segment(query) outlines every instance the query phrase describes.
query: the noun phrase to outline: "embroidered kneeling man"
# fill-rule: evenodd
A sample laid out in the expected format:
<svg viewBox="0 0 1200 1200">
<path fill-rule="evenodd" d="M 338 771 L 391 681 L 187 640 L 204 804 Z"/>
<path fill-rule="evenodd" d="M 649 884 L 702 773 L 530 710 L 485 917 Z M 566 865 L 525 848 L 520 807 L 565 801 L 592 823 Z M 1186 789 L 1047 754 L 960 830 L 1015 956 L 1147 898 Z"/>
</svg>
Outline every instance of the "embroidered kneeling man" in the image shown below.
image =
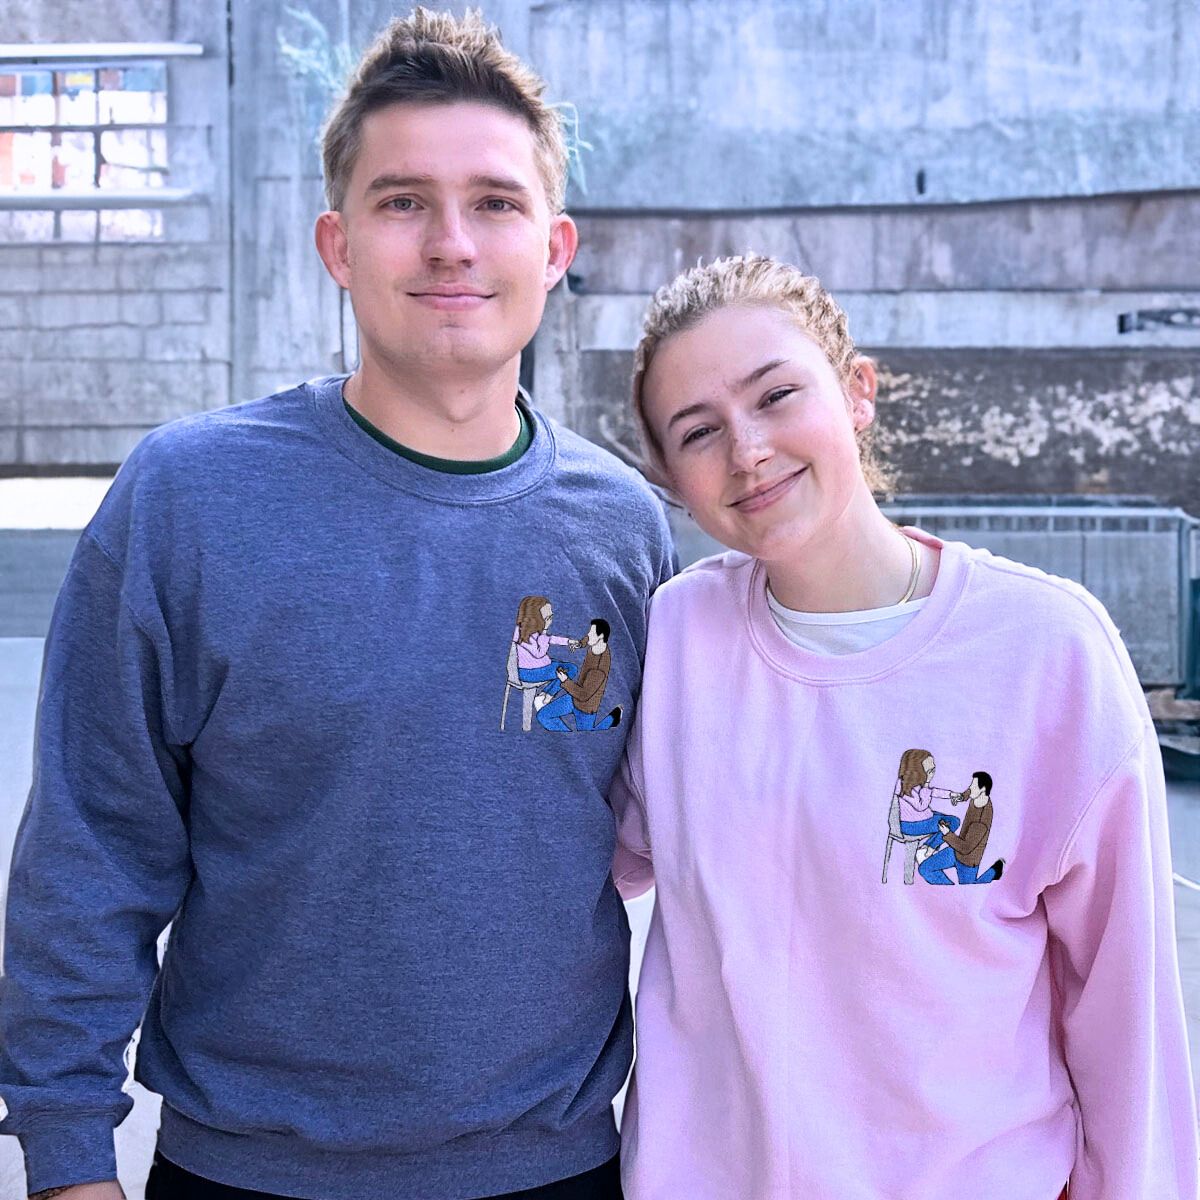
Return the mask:
<svg viewBox="0 0 1200 1200">
<path fill-rule="evenodd" d="M 991 799 L 992 777 L 986 772 L 980 771 L 973 774 L 970 787 L 966 794 L 969 804 L 960 829 L 955 833 L 947 821 L 939 821 L 939 831 L 944 845 L 938 848 L 923 844 L 917 851 L 918 871 L 927 882 L 937 885 L 953 885 L 947 872 L 952 868 L 956 871 L 958 884 L 982 884 L 998 880 L 1003 873 L 1004 859 L 998 859 L 985 871 L 980 873 L 979 869 L 985 853 L 993 818 L 993 807 Z"/>
</svg>

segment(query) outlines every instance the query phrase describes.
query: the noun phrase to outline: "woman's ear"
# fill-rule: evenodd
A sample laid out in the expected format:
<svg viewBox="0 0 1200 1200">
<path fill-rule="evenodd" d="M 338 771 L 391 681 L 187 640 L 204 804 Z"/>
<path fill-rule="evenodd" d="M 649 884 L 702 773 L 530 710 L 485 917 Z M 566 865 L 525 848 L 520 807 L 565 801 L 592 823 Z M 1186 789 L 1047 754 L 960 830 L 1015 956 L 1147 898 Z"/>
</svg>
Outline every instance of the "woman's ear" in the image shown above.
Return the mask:
<svg viewBox="0 0 1200 1200">
<path fill-rule="evenodd" d="M 866 356 L 858 356 L 852 364 L 849 387 L 852 422 L 856 433 L 868 428 L 874 421 L 876 408 L 875 402 L 878 380 L 875 362 Z"/>
</svg>

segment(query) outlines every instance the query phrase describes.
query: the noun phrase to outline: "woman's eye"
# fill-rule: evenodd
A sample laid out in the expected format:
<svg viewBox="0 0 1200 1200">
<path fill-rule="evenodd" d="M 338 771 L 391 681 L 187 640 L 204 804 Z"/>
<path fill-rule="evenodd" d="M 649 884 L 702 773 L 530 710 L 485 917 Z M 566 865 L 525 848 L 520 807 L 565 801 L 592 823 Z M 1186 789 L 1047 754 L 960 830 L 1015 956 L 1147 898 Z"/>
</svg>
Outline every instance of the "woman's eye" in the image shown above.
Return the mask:
<svg viewBox="0 0 1200 1200">
<path fill-rule="evenodd" d="M 705 437 L 712 432 L 711 427 L 698 427 L 688 432 L 688 433 L 682 440 L 681 445 L 685 447 L 698 441 Z"/>
<path fill-rule="evenodd" d="M 777 389 L 766 396 L 764 400 L 764 405 L 774 404 L 796 390 L 790 387 Z"/>
</svg>

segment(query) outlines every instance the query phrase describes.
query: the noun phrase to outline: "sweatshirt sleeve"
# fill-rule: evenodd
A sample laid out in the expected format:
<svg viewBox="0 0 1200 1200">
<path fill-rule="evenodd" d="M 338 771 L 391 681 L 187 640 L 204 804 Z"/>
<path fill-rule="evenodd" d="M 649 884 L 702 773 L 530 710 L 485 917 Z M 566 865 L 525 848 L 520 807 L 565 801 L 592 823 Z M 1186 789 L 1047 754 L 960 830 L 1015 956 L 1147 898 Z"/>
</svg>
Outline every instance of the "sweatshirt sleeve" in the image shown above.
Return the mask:
<svg viewBox="0 0 1200 1200">
<path fill-rule="evenodd" d="M 1066 1062 L 1076 1091 L 1081 1132 L 1080 1150 L 1071 1179 L 1071 1200 L 1128 1200 L 1137 1196 L 1160 1200 L 1196 1200 L 1198 1192 L 1196 1116 L 1175 937 L 1173 883 L 1161 756 L 1148 717 L 1141 738 L 1099 789 L 1077 823 L 1061 858 L 1055 882 L 1043 892 Z"/>
<path fill-rule="evenodd" d="M 616 819 L 617 840 L 612 869 L 614 883 L 623 899 L 630 900 L 640 896 L 654 886 L 653 868 L 649 840 L 649 831 L 643 795 L 639 780 L 638 728 L 636 720 L 623 757 L 610 789 L 609 800 Z"/>
<path fill-rule="evenodd" d="M 125 1093 L 124 1051 L 141 1018 L 157 968 L 156 939 L 175 912 L 191 874 L 184 813 L 187 750 L 171 740 L 171 643 L 159 613 L 134 614 L 123 594 L 123 569 L 85 531 L 69 568 L 47 636 L 35 739 L 33 783 L 16 840 L 8 889 L 0 1018 L 0 1133 L 18 1135 L 25 1153 L 28 1191 L 116 1178 L 113 1131 L 132 1106 Z"/>
</svg>

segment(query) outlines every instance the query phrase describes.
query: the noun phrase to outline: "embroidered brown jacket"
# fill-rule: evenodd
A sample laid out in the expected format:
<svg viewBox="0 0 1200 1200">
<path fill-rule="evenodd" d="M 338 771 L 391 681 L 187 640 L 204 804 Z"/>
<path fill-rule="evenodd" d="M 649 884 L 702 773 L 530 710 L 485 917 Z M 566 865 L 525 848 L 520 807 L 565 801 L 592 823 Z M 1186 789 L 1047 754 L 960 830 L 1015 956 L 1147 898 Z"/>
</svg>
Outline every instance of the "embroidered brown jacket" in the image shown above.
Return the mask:
<svg viewBox="0 0 1200 1200">
<path fill-rule="evenodd" d="M 983 807 L 977 807 L 973 801 L 969 802 L 968 811 L 957 833 L 951 832 L 943 835 L 944 841 L 952 847 L 959 862 L 966 866 L 979 867 L 983 858 L 993 819 L 993 806 L 990 797 Z"/>
<path fill-rule="evenodd" d="M 603 699 L 611 663 L 610 651 L 606 647 L 603 653 L 598 656 L 588 651 L 576 680 L 567 680 L 562 683 L 562 689 L 571 696 L 575 706 L 579 711 L 591 714 L 598 712 Z"/>
</svg>

